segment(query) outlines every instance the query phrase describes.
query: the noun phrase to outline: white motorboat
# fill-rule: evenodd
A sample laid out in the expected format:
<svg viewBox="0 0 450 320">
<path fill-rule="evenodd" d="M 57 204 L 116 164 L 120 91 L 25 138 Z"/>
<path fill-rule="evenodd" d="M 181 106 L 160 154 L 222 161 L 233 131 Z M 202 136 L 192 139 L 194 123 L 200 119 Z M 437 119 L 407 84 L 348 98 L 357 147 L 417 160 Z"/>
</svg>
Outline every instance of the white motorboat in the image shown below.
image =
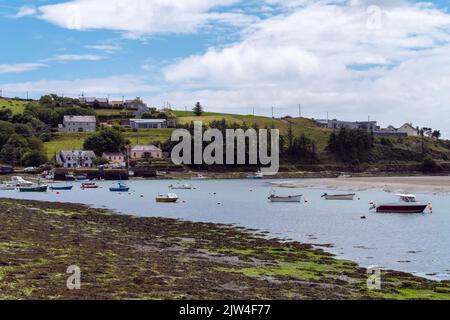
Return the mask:
<svg viewBox="0 0 450 320">
<path fill-rule="evenodd" d="M 330 195 L 326 193 L 321 197 L 327 200 L 354 200 L 354 197 L 357 195 L 355 194 L 336 194 Z"/>
<path fill-rule="evenodd" d="M 257 172 L 252 174 L 247 175 L 246 178 L 249 179 L 264 179 L 264 176 L 262 172 L 260 171 Z"/>
<path fill-rule="evenodd" d="M 403 202 L 411 203 L 415 203 L 416 201 L 416 196 L 412 194 L 398 194 L 396 195 L 401 198 L 399 199 Z"/>
<path fill-rule="evenodd" d="M 178 185 L 170 185 L 169 188 L 171 188 L 173 190 L 189 190 L 193 189 L 193 186 L 188 184 L 180 184 Z"/>
<path fill-rule="evenodd" d="M 158 195 L 156 198 L 156 202 L 163 203 L 175 203 L 177 202 L 179 198 L 178 195 L 177 195 L 173 193 L 169 193 L 171 194 L 163 195 Z"/>
<path fill-rule="evenodd" d="M 278 196 L 273 193 L 267 198 L 272 202 L 287 202 L 294 203 L 292 202 L 299 203 L 300 203 L 303 195 L 296 195 L 282 196 Z"/>
<path fill-rule="evenodd" d="M 201 174 L 196 175 L 198 176 L 191 177 L 191 180 L 203 180 L 207 179 L 206 177 Z"/>
<path fill-rule="evenodd" d="M 14 190 L 17 188 L 24 187 L 22 188 L 31 187 L 35 184 L 34 183 L 23 179 L 22 177 L 18 176 L 13 176 L 10 181 L 4 182 L 4 183 L 0 185 L 0 190 Z"/>
</svg>

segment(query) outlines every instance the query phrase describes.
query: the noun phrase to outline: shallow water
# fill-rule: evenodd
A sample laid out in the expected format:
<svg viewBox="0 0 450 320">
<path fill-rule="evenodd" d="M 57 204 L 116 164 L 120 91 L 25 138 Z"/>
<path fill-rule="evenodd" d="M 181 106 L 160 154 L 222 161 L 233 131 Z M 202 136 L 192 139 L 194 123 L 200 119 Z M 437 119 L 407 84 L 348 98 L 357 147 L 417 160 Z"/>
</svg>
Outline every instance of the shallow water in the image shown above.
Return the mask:
<svg viewBox="0 0 450 320">
<path fill-rule="evenodd" d="M 197 190 L 175 190 L 181 200 L 176 204 L 163 204 L 155 203 L 155 196 L 159 193 L 171 193 L 168 187 L 173 181 L 151 181 L 130 181 L 126 183 L 131 187 L 130 193 L 112 193 L 107 189 L 114 184 L 110 182 L 100 182 L 101 189 L 81 190 L 77 182 L 73 191 L 49 192 L 45 194 L 33 193 L 20 193 L 16 191 L 0 191 L 0 197 L 79 203 L 83 203 L 97 207 L 104 207 L 128 214 L 174 218 L 195 221 L 234 224 L 270 232 L 270 236 L 317 244 L 334 244 L 333 248 L 325 249 L 343 258 L 350 259 L 364 266 L 375 266 L 409 272 L 434 279 L 450 279 L 450 196 L 429 194 L 417 194 L 419 201 L 433 204 L 433 213 L 407 215 L 403 214 L 378 214 L 369 211 L 369 202 L 374 201 L 378 203 L 397 201 L 395 194 L 378 190 L 358 191 L 356 201 L 323 201 L 320 196 L 325 192 L 334 193 L 330 190 L 316 188 L 298 189 L 272 188 L 270 181 L 258 180 L 212 180 L 183 182 L 194 185 Z M 272 189 L 276 190 L 278 195 L 303 194 L 307 203 L 271 203 L 266 199 Z M 360 218 L 366 216 L 365 220 Z"/>
</svg>

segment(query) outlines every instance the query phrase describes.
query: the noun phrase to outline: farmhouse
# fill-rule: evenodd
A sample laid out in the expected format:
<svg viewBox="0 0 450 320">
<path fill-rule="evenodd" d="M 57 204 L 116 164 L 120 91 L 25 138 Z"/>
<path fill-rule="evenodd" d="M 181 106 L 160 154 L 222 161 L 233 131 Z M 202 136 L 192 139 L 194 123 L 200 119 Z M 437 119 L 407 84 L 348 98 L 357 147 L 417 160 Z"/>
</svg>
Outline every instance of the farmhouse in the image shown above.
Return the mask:
<svg viewBox="0 0 450 320">
<path fill-rule="evenodd" d="M 108 160 L 109 164 L 115 165 L 123 167 L 127 166 L 126 165 L 126 157 L 124 154 L 120 153 L 103 153 L 102 157 Z"/>
<path fill-rule="evenodd" d="M 96 116 L 64 116 L 63 124 L 59 124 L 59 131 L 64 132 L 96 132 Z"/>
<path fill-rule="evenodd" d="M 94 167 L 94 159 L 97 157 L 93 151 L 75 150 L 71 150 L 69 151 L 60 151 L 56 156 L 56 162 L 65 168 L 85 168 Z"/>
<path fill-rule="evenodd" d="M 149 159 L 153 158 L 160 159 L 163 157 L 161 149 L 153 145 L 150 145 L 146 146 L 137 146 L 133 147 L 130 151 L 130 159 L 135 160 Z"/>
</svg>

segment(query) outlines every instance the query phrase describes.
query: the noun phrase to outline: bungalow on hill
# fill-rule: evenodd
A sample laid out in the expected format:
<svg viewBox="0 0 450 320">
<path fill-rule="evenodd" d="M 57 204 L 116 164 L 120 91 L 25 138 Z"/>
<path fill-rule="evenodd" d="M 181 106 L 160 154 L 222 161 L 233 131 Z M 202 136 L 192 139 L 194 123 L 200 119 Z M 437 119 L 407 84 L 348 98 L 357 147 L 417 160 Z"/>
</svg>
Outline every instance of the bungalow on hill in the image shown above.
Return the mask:
<svg viewBox="0 0 450 320">
<path fill-rule="evenodd" d="M 89 168 L 94 167 L 94 159 L 97 157 L 93 151 L 77 150 L 71 150 L 69 151 L 60 151 L 56 156 L 56 162 L 60 165 L 65 168 Z"/>
<path fill-rule="evenodd" d="M 121 153 L 110 153 L 107 152 L 103 153 L 102 157 L 108 160 L 109 164 L 114 165 L 120 166 L 121 167 L 125 167 L 126 165 L 126 158 L 125 154 Z"/>
<path fill-rule="evenodd" d="M 131 128 L 134 129 L 157 129 L 168 128 L 169 125 L 167 120 L 165 119 L 130 119 L 129 122 Z"/>
<path fill-rule="evenodd" d="M 100 107 L 105 108 L 109 107 L 109 99 L 105 98 L 87 97 L 82 97 L 81 99 L 80 97 L 80 102 L 87 105 L 92 106 L 98 105 Z"/>
<path fill-rule="evenodd" d="M 64 116 L 63 120 L 63 124 L 59 124 L 59 131 L 64 132 L 96 132 L 96 126 L 97 122 L 95 116 Z"/>
<path fill-rule="evenodd" d="M 339 129 L 343 128 L 348 129 L 354 129 L 354 130 L 358 129 L 370 131 L 374 131 L 374 132 L 380 129 L 380 128 L 377 123 L 377 121 L 354 121 L 356 122 L 348 121 L 344 121 L 333 119 L 335 120 L 328 120 L 318 119 L 320 120 L 315 120 L 318 125 L 323 128 L 332 129 Z"/>
<path fill-rule="evenodd" d="M 130 159 L 134 160 L 153 159 L 151 158 L 160 159 L 163 157 L 162 150 L 159 148 L 153 145 L 149 145 L 145 146 L 136 146 L 130 149 Z"/>
</svg>

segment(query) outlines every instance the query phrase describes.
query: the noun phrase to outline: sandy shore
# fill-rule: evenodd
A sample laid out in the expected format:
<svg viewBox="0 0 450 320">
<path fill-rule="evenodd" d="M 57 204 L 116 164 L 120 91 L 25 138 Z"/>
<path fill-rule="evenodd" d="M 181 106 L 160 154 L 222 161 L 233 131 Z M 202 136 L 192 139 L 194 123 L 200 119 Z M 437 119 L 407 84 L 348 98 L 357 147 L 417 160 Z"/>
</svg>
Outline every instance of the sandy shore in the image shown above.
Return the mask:
<svg viewBox="0 0 450 320">
<path fill-rule="evenodd" d="M 286 182 L 275 182 L 274 185 L 282 187 L 292 188 L 321 187 L 359 191 L 373 189 L 382 189 L 389 192 L 421 192 L 444 193 L 450 193 L 450 177 L 446 176 L 416 176 L 412 177 L 367 177 L 347 178 L 325 179 L 302 179 Z"/>
</svg>

